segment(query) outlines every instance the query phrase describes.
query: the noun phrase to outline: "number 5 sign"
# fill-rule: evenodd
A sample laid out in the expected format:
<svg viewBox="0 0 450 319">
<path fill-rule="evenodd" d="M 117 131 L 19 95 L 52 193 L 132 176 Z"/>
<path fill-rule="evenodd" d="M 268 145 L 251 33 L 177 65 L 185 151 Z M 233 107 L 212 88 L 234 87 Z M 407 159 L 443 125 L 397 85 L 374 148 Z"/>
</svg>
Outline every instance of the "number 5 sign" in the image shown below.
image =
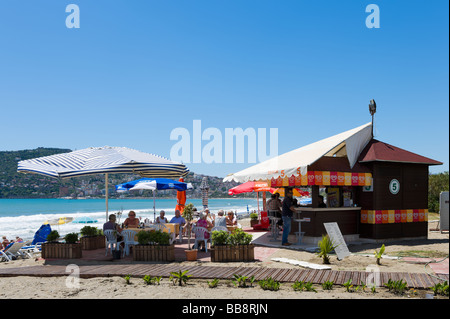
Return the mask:
<svg viewBox="0 0 450 319">
<path fill-rule="evenodd" d="M 396 194 L 399 192 L 400 188 L 400 184 L 398 180 L 397 179 L 393 179 L 390 181 L 389 188 L 390 192 L 395 195 Z"/>
</svg>

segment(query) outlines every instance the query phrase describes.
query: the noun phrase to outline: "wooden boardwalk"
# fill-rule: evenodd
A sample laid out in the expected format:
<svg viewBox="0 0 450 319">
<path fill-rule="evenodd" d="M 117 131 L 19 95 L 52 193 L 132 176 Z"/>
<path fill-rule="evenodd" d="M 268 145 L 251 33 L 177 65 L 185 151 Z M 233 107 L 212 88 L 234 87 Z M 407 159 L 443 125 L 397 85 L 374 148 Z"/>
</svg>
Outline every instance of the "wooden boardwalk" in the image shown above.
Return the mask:
<svg viewBox="0 0 450 319">
<path fill-rule="evenodd" d="M 326 281 L 332 281 L 337 285 L 341 285 L 351 279 L 353 284 L 358 285 L 362 282 L 365 282 L 369 273 L 362 271 L 348 271 L 318 270 L 295 268 L 274 268 L 252 267 L 212 266 L 190 265 L 180 265 L 176 263 L 170 263 L 166 264 L 119 264 L 79 265 L 80 278 L 85 278 L 119 276 L 131 275 L 133 277 L 142 277 L 146 275 L 155 276 L 169 277 L 171 272 L 175 272 L 181 270 L 189 270 L 188 274 L 197 279 L 232 279 L 235 273 L 241 276 L 255 276 L 256 281 L 270 277 L 281 282 L 291 282 L 300 281 L 311 282 L 315 284 L 320 284 Z M 27 276 L 45 277 L 54 276 L 66 276 L 70 274 L 65 265 L 43 265 L 36 266 L 0 269 L 0 277 Z M 381 272 L 380 279 L 381 284 L 386 283 L 389 279 L 396 280 L 402 279 L 407 282 L 409 288 L 426 289 L 442 281 L 434 277 L 424 273 Z M 449 280 L 449 275 L 441 275 L 437 275 L 444 280 Z"/>
</svg>

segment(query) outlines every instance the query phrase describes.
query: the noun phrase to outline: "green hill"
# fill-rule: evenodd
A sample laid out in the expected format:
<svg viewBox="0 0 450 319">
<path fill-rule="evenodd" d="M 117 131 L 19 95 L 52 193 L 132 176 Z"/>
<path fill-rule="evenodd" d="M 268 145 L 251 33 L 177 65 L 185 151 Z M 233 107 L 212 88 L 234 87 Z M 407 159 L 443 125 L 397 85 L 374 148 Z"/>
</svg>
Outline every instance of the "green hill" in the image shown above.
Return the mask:
<svg viewBox="0 0 450 319">
<path fill-rule="evenodd" d="M 26 174 L 17 172 L 17 163 L 22 160 L 62 153 L 70 152 L 70 149 L 47 148 L 39 148 L 31 150 L 7 151 L 0 151 L 0 198 L 47 198 L 70 197 L 103 197 L 105 192 L 104 185 L 104 174 L 99 174 L 61 180 L 35 174 Z M 150 192 L 146 191 L 141 194 L 135 192 L 131 193 L 115 193 L 114 185 L 141 178 L 140 176 L 132 174 L 111 174 L 109 177 L 109 196 L 113 198 L 121 196 L 130 197 L 137 197 L 141 196 L 146 197 L 152 196 Z M 228 193 L 228 189 L 237 185 L 239 183 L 223 183 L 222 178 L 210 176 L 207 176 L 210 188 L 209 197 L 229 197 Z M 192 198 L 201 198 L 201 192 L 199 188 L 202 179 L 205 175 L 197 174 L 191 171 L 184 181 L 193 183 L 194 189 L 188 192 L 188 196 Z M 176 191 L 169 190 L 167 191 L 158 191 L 157 197 L 176 197 Z M 246 196 L 254 197 L 254 194 L 241 195 Z"/>
</svg>

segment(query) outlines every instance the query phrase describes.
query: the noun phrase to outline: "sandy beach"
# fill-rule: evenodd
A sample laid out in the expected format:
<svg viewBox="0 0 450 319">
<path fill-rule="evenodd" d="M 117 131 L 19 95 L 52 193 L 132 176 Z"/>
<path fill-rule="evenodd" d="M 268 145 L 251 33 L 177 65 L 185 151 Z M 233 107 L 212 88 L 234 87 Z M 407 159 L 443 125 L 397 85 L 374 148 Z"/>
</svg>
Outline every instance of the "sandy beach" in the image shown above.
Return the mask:
<svg viewBox="0 0 450 319">
<path fill-rule="evenodd" d="M 79 279 L 79 286 L 75 288 L 69 288 L 66 281 L 66 277 L 36 277 L 18 276 L 0 278 L 0 299 L 61 299 L 70 298 L 93 299 L 115 299 L 126 298 L 149 299 L 185 299 L 187 295 L 191 299 L 354 299 L 386 299 L 425 298 L 425 294 L 432 291 L 420 290 L 413 294 L 408 294 L 401 296 L 392 294 L 384 288 L 377 288 L 376 293 L 371 293 L 369 288 L 350 293 L 342 286 L 336 286 L 331 290 L 325 290 L 319 285 L 314 286 L 317 292 L 304 291 L 300 292 L 293 290 L 292 283 L 282 283 L 279 291 L 268 291 L 261 289 L 255 281 L 250 288 L 238 288 L 229 280 L 220 280 L 217 288 L 209 288 L 207 280 L 191 279 L 184 287 L 173 286 L 172 282 L 166 277 L 162 278 L 160 285 L 146 285 L 141 278 L 131 278 L 130 284 L 126 283 L 123 277 L 114 277 Z M 439 261 L 448 256 L 449 248 L 449 234 L 430 230 L 436 227 L 436 222 L 429 222 L 429 228 L 428 239 L 409 240 L 390 243 L 386 244 L 386 255 L 394 257 L 403 256 L 427 256 Z M 268 267 L 300 267 L 285 263 L 273 261 L 272 258 L 280 257 L 321 264 L 321 259 L 313 253 L 280 248 L 264 260 L 254 263 L 228 263 L 194 262 L 204 267 L 213 266 Z M 373 256 L 374 250 L 379 248 L 380 244 L 363 244 L 349 246 L 352 255 L 339 262 L 333 255 L 330 266 L 334 270 L 355 270 L 364 271 L 367 266 L 375 264 L 375 258 L 366 256 Z M 411 261 L 404 257 L 397 259 L 391 259 L 383 258 L 379 267 L 382 272 L 434 273 L 432 269 L 423 262 Z M 45 260 L 39 258 L 35 259 L 19 259 L 9 262 L 0 262 L 0 270 L 4 267 L 23 267 L 41 265 L 45 264 Z M 192 265 L 193 262 L 180 262 L 180 268 L 188 264 Z M 242 225 L 246 226 L 249 220 L 241 220 Z"/>
</svg>

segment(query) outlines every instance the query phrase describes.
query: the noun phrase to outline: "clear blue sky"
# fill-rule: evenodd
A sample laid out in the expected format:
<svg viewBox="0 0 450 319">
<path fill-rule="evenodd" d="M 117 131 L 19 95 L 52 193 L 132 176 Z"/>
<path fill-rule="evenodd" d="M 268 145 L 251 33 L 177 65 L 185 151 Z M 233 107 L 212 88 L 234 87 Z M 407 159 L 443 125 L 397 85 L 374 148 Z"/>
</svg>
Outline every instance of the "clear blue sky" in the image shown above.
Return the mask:
<svg viewBox="0 0 450 319">
<path fill-rule="evenodd" d="M 202 120 L 202 128 L 215 127 L 224 132 L 225 128 L 278 128 L 280 154 L 366 123 L 371 120 L 367 105 L 372 97 L 377 103 L 375 138 L 441 162 L 445 165 L 430 167 L 431 172 L 449 171 L 449 36 L 448 1 L 399 1 L 375 0 L 365 1 L 211 0 L 169 1 L 35 0 L 0 1 L 0 120 L 1 126 L 0 150 L 17 150 L 44 147 L 80 149 L 92 146 L 124 146 L 169 157 L 174 141 L 170 141 L 170 131 L 179 126 L 192 131 L 193 119 Z M 238 171 L 253 164 L 203 164 L 187 164 L 192 171 L 219 176 Z M 380 29 L 367 29 L 365 8 L 372 2 L 380 7 Z M 66 29 L 66 5 L 76 3 L 80 9 L 80 29 Z"/>
</svg>

